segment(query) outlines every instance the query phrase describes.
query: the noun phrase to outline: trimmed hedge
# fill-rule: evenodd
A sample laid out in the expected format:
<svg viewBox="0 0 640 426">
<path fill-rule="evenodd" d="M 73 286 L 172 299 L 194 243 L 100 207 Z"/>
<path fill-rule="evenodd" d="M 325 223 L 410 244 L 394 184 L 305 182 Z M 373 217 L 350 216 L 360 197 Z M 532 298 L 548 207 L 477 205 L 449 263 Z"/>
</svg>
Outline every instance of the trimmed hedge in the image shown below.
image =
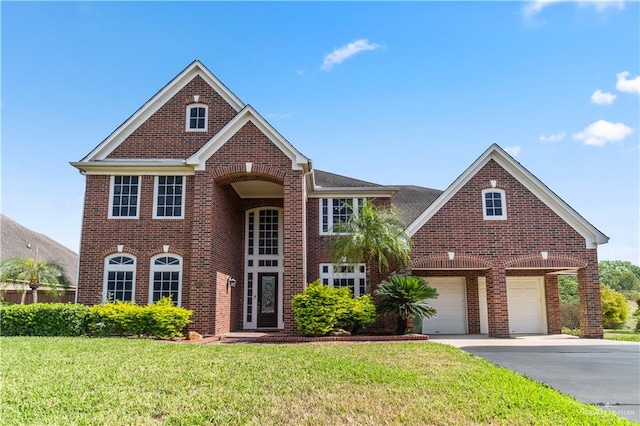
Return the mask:
<svg viewBox="0 0 640 426">
<path fill-rule="evenodd" d="M 40 303 L 36 304 L 0 306 L 0 335 L 5 336 L 130 336 L 135 335 L 155 337 L 162 339 L 168 339 L 182 335 L 182 331 L 189 321 L 193 311 L 173 306 L 170 298 L 165 298 L 155 304 L 146 306 L 140 306 L 130 303 L 119 302 L 102 304 L 91 307 L 83 305 L 54 303 Z"/>
<path fill-rule="evenodd" d="M 336 328 L 344 328 L 354 333 L 374 322 L 376 315 L 375 307 L 369 295 L 353 298 L 348 288 L 335 288 L 321 284 L 319 280 L 307 285 L 304 293 L 298 294 L 293 297 L 292 304 L 295 319 L 300 333 L 305 336 L 322 336 Z"/>
</svg>

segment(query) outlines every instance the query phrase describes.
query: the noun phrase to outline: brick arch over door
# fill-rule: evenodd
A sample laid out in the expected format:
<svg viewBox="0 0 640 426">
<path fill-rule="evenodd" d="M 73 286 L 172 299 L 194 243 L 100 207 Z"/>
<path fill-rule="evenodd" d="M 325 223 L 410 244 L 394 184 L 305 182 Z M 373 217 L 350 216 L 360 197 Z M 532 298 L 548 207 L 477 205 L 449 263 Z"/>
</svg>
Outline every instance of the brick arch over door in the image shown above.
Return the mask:
<svg viewBox="0 0 640 426">
<path fill-rule="evenodd" d="M 521 269 L 546 268 L 552 269 L 557 268 L 574 268 L 578 269 L 587 267 L 587 261 L 569 255 L 549 253 L 547 259 L 543 259 L 541 253 L 537 253 L 532 255 L 527 255 L 511 258 L 504 262 L 504 267 L 507 268 L 523 268 Z"/>
<path fill-rule="evenodd" d="M 413 260 L 412 261 L 409 269 L 488 269 L 492 267 L 492 263 L 482 258 L 477 256 L 455 253 L 453 261 L 449 259 L 448 253 L 443 253 L 439 254 L 435 254 Z"/>
<path fill-rule="evenodd" d="M 286 171 L 273 167 L 257 164 L 252 164 L 250 172 L 247 172 L 245 164 L 237 164 L 215 169 L 211 174 L 217 184 L 223 185 L 242 181 L 261 180 L 283 185 L 286 173 Z"/>
</svg>

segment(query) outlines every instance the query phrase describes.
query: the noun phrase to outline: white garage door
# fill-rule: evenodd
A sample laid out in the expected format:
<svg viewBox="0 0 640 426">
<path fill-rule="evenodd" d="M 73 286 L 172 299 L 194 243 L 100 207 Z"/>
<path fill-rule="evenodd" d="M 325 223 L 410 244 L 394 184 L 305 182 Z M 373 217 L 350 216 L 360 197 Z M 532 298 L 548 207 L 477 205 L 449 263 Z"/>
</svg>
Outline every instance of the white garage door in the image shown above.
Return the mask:
<svg viewBox="0 0 640 426">
<path fill-rule="evenodd" d="M 438 277 L 436 278 L 425 278 L 428 282 L 430 286 L 436 288 L 439 295 L 437 299 L 430 299 L 426 301 L 438 311 L 437 318 L 423 319 L 422 330 L 422 334 L 466 334 L 467 330 L 466 300 L 465 293 L 465 277 Z"/>
<path fill-rule="evenodd" d="M 509 320 L 510 333 L 524 333 L 547 334 L 546 308 L 544 290 L 544 277 L 507 277 L 506 281 L 507 285 L 508 312 Z"/>
</svg>

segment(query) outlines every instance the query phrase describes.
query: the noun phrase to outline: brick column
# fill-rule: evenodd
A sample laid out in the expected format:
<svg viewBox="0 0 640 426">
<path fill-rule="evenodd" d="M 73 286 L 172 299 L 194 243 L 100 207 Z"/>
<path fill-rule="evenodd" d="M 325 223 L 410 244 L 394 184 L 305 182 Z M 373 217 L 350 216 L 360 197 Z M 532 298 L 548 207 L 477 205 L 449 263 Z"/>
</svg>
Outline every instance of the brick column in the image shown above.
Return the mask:
<svg viewBox="0 0 640 426">
<path fill-rule="evenodd" d="M 488 326 L 489 336 L 494 337 L 510 337 L 509 329 L 508 312 L 507 292 L 506 283 L 506 272 L 504 268 L 500 268 L 494 267 L 487 271 L 486 278 L 487 296 Z"/>
<path fill-rule="evenodd" d="M 190 279 L 188 293 L 188 308 L 193 310 L 192 322 L 188 329 L 204 334 L 213 334 L 215 330 L 214 323 L 215 299 L 215 275 L 212 269 L 212 222 L 213 218 L 212 205 L 213 193 L 212 195 L 213 180 L 206 171 L 197 171 L 194 177 L 193 193 L 193 216 L 191 234 L 191 262 Z"/>
<path fill-rule="evenodd" d="M 545 294 L 547 318 L 547 322 L 548 334 L 560 334 L 562 331 L 560 308 L 559 288 L 558 283 L 558 275 L 546 274 L 545 277 Z"/>
<path fill-rule="evenodd" d="M 284 182 L 283 237 L 284 272 L 283 283 L 283 310 L 284 328 L 286 332 L 297 333 L 297 326 L 293 315 L 291 303 L 293 296 L 304 291 L 305 282 L 304 269 L 304 246 L 303 239 L 305 235 L 303 231 L 304 222 L 304 201 L 302 171 L 294 170 L 288 172 Z"/>
<path fill-rule="evenodd" d="M 591 261 L 586 268 L 582 268 L 578 270 L 578 291 L 580 302 L 580 321 L 581 337 L 592 338 L 603 338 L 602 312 L 601 303 L 599 278 L 597 261 Z"/>
<path fill-rule="evenodd" d="M 466 279 L 467 309 L 468 331 L 469 334 L 480 334 L 480 314 L 479 303 L 478 280 L 476 276 L 467 276 Z"/>
</svg>

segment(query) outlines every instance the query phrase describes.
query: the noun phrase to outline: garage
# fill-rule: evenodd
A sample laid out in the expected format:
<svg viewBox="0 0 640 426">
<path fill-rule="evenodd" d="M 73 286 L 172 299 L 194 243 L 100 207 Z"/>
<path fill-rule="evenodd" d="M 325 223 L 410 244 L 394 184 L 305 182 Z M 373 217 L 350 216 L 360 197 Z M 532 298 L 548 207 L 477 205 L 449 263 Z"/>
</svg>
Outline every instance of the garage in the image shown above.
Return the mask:
<svg viewBox="0 0 640 426">
<path fill-rule="evenodd" d="M 544 277 L 507 277 L 507 288 L 508 310 L 510 333 L 515 334 L 547 334 L 546 308 L 544 297 Z"/>
<path fill-rule="evenodd" d="M 467 334 L 466 295 L 466 282 L 464 277 L 434 277 L 432 278 L 425 278 L 431 287 L 437 289 L 439 295 L 437 299 L 429 299 L 428 303 L 436 309 L 438 314 L 437 318 L 424 319 L 422 325 L 422 334 Z"/>
</svg>

